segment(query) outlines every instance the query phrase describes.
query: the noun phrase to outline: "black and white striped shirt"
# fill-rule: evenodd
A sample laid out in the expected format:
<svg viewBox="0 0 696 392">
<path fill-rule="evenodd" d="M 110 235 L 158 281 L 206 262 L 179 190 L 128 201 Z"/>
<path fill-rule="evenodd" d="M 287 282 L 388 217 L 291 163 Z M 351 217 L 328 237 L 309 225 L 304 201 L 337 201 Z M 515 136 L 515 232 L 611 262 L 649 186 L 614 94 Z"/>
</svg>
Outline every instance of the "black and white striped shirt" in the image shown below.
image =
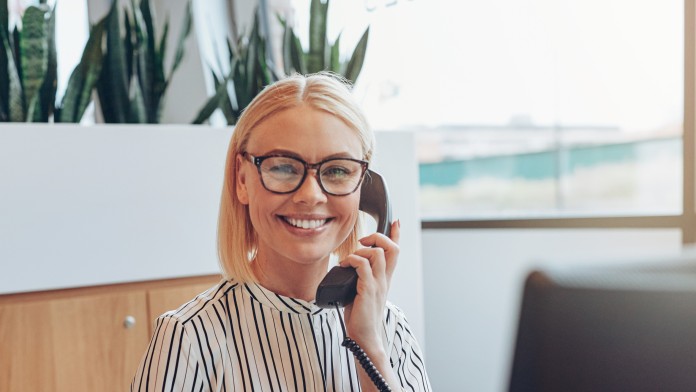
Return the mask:
<svg viewBox="0 0 696 392">
<path fill-rule="evenodd" d="M 323 309 L 310 302 L 278 295 L 256 284 L 241 284 L 231 281 L 223 281 L 176 310 L 165 313 L 157 319 L 154 334 L 131 385 L 131 391 L 333 391 L 356 392 L 360 390 L 355 362 L 351 353 L 341 345 L 343 334 L 336 310 Z M 383 327 L 383 340 L 393 368 L 405 391 L 431 391 L 420 349 L 402 311 L 392 304 L 387 302 Z"/>
</svg>

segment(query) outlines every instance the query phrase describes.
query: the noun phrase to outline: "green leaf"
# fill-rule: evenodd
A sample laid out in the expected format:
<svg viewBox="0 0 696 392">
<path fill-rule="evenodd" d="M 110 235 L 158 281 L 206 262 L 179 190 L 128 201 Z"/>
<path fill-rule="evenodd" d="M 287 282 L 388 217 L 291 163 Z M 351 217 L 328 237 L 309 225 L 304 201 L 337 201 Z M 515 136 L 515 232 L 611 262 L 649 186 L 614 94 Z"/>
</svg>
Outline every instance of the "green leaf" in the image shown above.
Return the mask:
<svg viewBox="0 0 696 392">
<path fill-rule="evenodd" d="M 21 80 L 22 75 L 20 51 L 20 42 L 21 40 L 20 33 L 16 25 L 13 30 L 11 35 L 8 37 L 10 41 L 13 52 L 13 57 L 15 61 L 15 65 L 19 73 L 20 79 Z"/>
<path fill-rule="evenodd" d="M 140 84 L 135 74 L 132 79 L 130 88 L 131 96 L 129 102 L 129 116 L 127 119 L 127 123 L 147 123 L 148 119 L 146 110 L 147 110 Z"/>
<path fill-rule="evenodd" d="M 237 93 L 237 101 L 240 109 L 246 106 L 253 96 L 253 86 L 255 85 L 257 68 L 255 67 L 259 54 L 261 40 L 259 29 L 259 11 L 257 10 L 252 27 L 247 48 L 245 60 L 246 60 L 244 69 L 245 73 L 241 91 Z"/>
<path fill-rule="evenodd" d="M 192 30 L 192 5 L 190 1 L 186 4 L 186 10 L 179 37 L 174 60 L 170 73 L 170 79 L 173 74 L 180 64 L 183 58 L 185 51 L 185 42 Z"/>
<path fill-rule="evenodd" d="M 292 74 L 293 70 L 290 48 L 291 35 L 292 31 L 285 19 L 280 15 L 276 14 L 276 18 L 281 25 L 283 29 L 283 34 L 281 51 L 282 57 L 284 75 L 288 75 Z"/>
<path fill-rule="evenodd" d="M 9 31 L 9 22 L 8 1 L 6 0 L 0 0 L 0 29 L 1 29 L 6 32 Z"/>
<path fill-rule="evenodd" d="M 244 72 L 244 63 L 241 58 L 239 59 L 233 59 L 231 66 L 231 70 L 227 79 L 232 85 L 231 87 L 235 95 L 229 96 L 229 100 L 224 103 L 228 106 L 221 106 L 222 111 L 227 115 L 228 111 L 231 115 L 234 111 L 241 112 L 242 108 L 239 103 L 240 99 L 244 99 L 243 97 L 248 87 L 244 86 L 245 73 Z"/>
<path fill-rule="evenodd" d="M 325 69 L 325 52 L 327 23 L 327 19 L 329 0 L 324 3 L 320 0 L 312 0 L 310 7 L 310 19 L 309 42 L 309 52 L 307 56 L 307 72 L 312 73 L 321 71 Z"/>
<path fill-rule="evenodd" d="M 357 79 L 361 71 L 364 62 L 367 46 L 369 35 L 369 26 L 363 34 L 361 38 L 353 52 L 348 63 L 344 77 L 354 83 Z"/>
<path fill-rule="evenodd" d="M 56 122 L 64 122 L 77 123 L 81 120 L 88 105 L 91 100 L 91 94 L 98 80 L 101 71 L 103 54 L 102 51 L 102 43 L 106 20 L 102 19 L 99 23 L 92 28 L 89 38 L 86 44 L 80 61 L 71 74 L 65 94 L 61 101 L 60 110 L 60 115 L 56 115 Z"/>
<path fill-rule="evenodd" d="M 157 47 L 158 58 L 164 59 L 166 57 L 167 47 L 167 38 L 169 31 L 169 17 L 167 16 L 164 23 L 162 32 L 159 43 Z"/>
<path fill-rule="evenodd" d="M 106 123 L 125 123 L 129 117 L 128 113 L 130 109 L 128 90 L 128 84 L 130 79 L 127 74 L 127 62 L 132 60 L 126 57 L 126 53 L 121 34 L 117 1 L 113 1 L 111 9 L 105 18 L 106 48 L 102 70 L 97 87 L 101 109 Z"/>
<path fill-rule="evenodd" d="M 329 66 L 329 70 L 336 73 L 341 73 L 340 50 L 340 42 L 341 34 L 339 34 L 331 48 Z"/>
<path fill-rule="evenodd" d="M 302 73 L 302 74 L 306 73 L 306 66 L 304 62 L 304 52 L 300 40 L 294 33 L 293 29 L 283 20 L 284 31 L 283 42 L 283 57 L 284 71 L 286 75 L 290 75 L 295 72 Z"/>
<path fill-rule="evenodd" d="M 24 92 L 24 97 L 27 110 L 27 120 L 33 120 L 35 111 L 37 110 L 39 90 L 45 78 L 48 65 L 48 53 L 47 20 L 46 16 L 48 12 L 47 6 L 36 7 L 31 5 L 25 12 L 22 21 L 22 27 L 20 47 L 22 74 L 22 84 Z"/>
<path fill-rule="evenodd" d="M 140 0 L 140 7 L 135 6 L 134 0 L 132 0 L 133 5 L 134 23 L 137 39 L 137 59 L 133 65 L 137 70 L 137 76 L 135 83 L 131 83 L 131 94 L 133 86 L 138 85 L 140 92 L 134 96 L 131 96 L 131 103 L 130 107 L 133 108 L 133 99 L 138 95 L 141 97 L 135 102 L 140 102 L 141 98 L 144 105 L 142 109 L 146 115 L 147 123 L 156 123 L 156 119 L 158 102 L 156 90 L 156 79 L 157 57 L 155 46 L 154 27 L 152 21 L 152 16 L 149 4 L 149 0 Z"/>
<path fill-rule="evenodd" d="M 228 94 L 228 99 L 222 101 L 220 105 L 221 110 L 226 119 L 227 125 L 235 125 L 242 111 L 239 106 L 233 107 L 231 98 Z M 226 80 L 225 87 L 228 92 L 231 87 L 234 91 L 234 86 L 230 86 L 230 82 Z"/>
<path fill-rule="evenodd" d="M 13 57 L 14 53 L 5 30 L 0 29 L 0 38 L 2 42 L 4 57 L 8 59 L 7 64 L 7 97 L 3 104 L 7 106 L 6 119 L 2 121 L 21 122 L 25 121 L 22 89 L 20 77 Z"/>
<path fill-rule="evenodd" d="M 14 61 L 7 57 L 9 52 L 11 55 L 11 48 L 9 45 L 9 41 L 6 39 L 0 39 L 0 122 L 4 122 L 9 120 L 9 73 L 3 70 L 8 70 L 8 61 Z M 0 0 L 0 31 L 5 38 L 9 30 L 8 25 L 8 9 L 7 0 Z M 6 45 L 5 41 L 8 41 Z"/>
<path fill-rule="evenodd" d="M 126 12 L 123 13 L 124 19 L 124 29 L 125 33 L 124 40 L 124 58 L 130 60 L 125 62 L 127 71 L 126 76 L 126 80 L 130 80 L 132 76 L 134 71 L 132 67 L 132 61 L 130 61 L 134 55 L 133 41 L 132 39 L 135 35 L 134 28 L 131 22 L 130 15 Z"/>
<path fill-rule="evenodd" d="M 46 28 L 47 34 L 48 57 L 46 74 L 42 85 L 39 91 L 39 110 L 35 112 L 33 122 L 48 122 L 50 117 L 53 113 L 55 108 L 56 93 L 57 87 L 57 58 L 55 38 L 55 7 L 50 12 Z"/>
<path fill-rule="evenodd" d="M 195 118 L 192 123 L 195 124 L 201 124 L 209 118 L 220 106 L 222 102 L 228 99 L 227 87 L 226 83 L 217 83 L 216 93 L 210 98 L 199 112 Z"/>
</svg>

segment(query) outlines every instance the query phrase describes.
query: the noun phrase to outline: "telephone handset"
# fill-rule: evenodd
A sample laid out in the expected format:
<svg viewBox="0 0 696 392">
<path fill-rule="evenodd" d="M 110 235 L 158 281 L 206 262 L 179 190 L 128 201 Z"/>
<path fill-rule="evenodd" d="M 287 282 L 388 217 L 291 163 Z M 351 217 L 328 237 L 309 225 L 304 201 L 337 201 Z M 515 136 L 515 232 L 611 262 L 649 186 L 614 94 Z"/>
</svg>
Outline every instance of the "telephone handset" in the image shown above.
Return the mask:
<svg viewBox="0 0 696 392">
<path fill-rule="evenodd" d="M 390 236 L 391 225 L 391 207 L 387 187 L 383 177 L 372 170 L 368 170 L 361 187 L 361 195 L 359 209 L 374 218 L 377 223 L 377 232 Z M 323 308 L 333 308 L 337 305 L 342 306 L 352 303 L 357 293 L 356 289 L 358 277 L 355 268 L 335 266 L 328 273 L 319 285 L 316 294 L 316 305 Z"/>
</svg>

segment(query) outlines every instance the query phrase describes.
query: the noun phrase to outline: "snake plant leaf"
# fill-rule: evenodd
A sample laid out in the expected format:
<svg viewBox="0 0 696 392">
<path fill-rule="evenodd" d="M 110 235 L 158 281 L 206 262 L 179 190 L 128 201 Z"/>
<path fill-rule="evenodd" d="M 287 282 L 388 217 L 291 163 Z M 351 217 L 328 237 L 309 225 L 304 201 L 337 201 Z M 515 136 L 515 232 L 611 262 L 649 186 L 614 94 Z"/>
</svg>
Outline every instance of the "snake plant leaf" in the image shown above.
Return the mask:
<svg viewBox="0 0 696 392">
<path fill-rule="evenodd" d="M 161 75 L 161 81 L 159 93 L 161 98 L 158 111 L 162 110 L 164 96 L 174 73 L 180 65 L 183 59 L 185 52 L 185 43 L 192 30 L 192 25 L 193 21 L 192 14 L 192 7 L 191 2 L 187 2 L 181 29 L 179 35 L 175 54 L 168 77 L 165 76 L 163 63 L 165 58 L 166 38 L 168 31 L 168 27 L 165 22 L 165 26 L 162 39 L 162 43 L 160 46 L 160 58 L 162 62 L 158 69 L 158 75 Z"/>
<path fill-rule="evenodd" d="M 125 123 L 128 117 L 129 104 L 128 89 L 129 80 L 127 63 L 131 59 L 126 57 L 126 49 L 121 36 L 117 1 L 113 1 L 110 11 L 105 18 L 106 50 L 101 74 L 97 85 L 100 107 L 106 123 Z"/>
<path fill-rule="evenodd" d="M 126 122 L 159 123 L 166 90 L 172 75 L 184 57 L 183 42 L 192 29 L 191 5 L 188 1 L 179 44 L 180 47 L 174 58 L 170 76 L 165 73 L 164 64 L 167 53 L 167 38 L 169 34 L 169 21 L 165 21 L 163 34 L 157 40 L 155 30 L 155 19 L 149 0 L 131 0 L 131 10 L 123 9 L 125 35 L 118 21 L 117 1 L 113 1 L 105 31 L 107 42 L 103 65 L 97 88 L 102 110 L 106 122 Z M 117 107 L 107 105 L 113 102 L 119 102 Z M 117 84 L 117 89 L 111 88 Z M 119 43 L 115 41 L 118 36 Z"/>
<path fill-rule="evenodd" d="M 227 77 L 220 80 L 213 74 L 216 87 L 216 91 L 221 85 L 225 90 L 227 99 L 223 99 L 220 103 L 219 108 L 223 114 L 228 124 L 235 124 L 241 112 L 238 105 L 236 87 L 242 84 L 240 80 L 237 84 L 233 81 L 236 79 L 240 79 L 240 72 L 243 63 L 237 59 L 233 59 L 230 68 L 230 72 Z M 234 92 L 234 94 L 230 95 L 230 91 Z"/>
<path fill-rule="evenodd" d="M 5 31 L 9 31 L 9 20 L 8 1 L 6 0 L 0 0 L 0 28 L 4 30 Z"/>
<path fill-rule="evenodd" d="M 0 29 L 0 40 L 2 40 L 3 57 L 7 58 L 7 77 L 6 98 L 2 105 L 7 107 L 4 121 L 19 122 L 23 122 L 25 118 L 24 113 L 24 108 L 21 81 L 18 70 L 15 63 L 13 50 L 5 30 Z"/>
<path fill-rule="evenodd" d="M 141 98 L 145 107 L 141 109 L 145 114 L 148 123 L 155 121 L 151 121 L 156 114 L 154 109 L 156 106 L 155 95 L 155 75 L 156 61 L 154 29 L 148 0 L 141 0 L 138 8 L 133 0 L 131 0 L 133 12 L 136 37 L 136 52 L 134 66 L 137 70 L 137 79 L 140 90 L 139 94 L 133 94 L 134 92 L 130 90 L 132 94 L 130 107 L 133 108 L 134 98 L 139 97 L 134 101 L 139 103 Z M 129 122 L 133 122 L 133 118 L 139 118 L 139 115 L 134 115 Z M 135 84 L 131 82 L 131 90 Z"/>
<path fill-rule="evenodd" d="M 41 5 L 40 7 L 32 6 L 28 7 L 25 12 L 22 19 L 22 27 L 20 49 L 22 73 L 22 83 L 27 113 L 27 120 L 33 120 L 35 111 L 41 109 L 37 109 L 37 103 L 39 99 L 38 94 L 45 77 L 48 65 L 47 13 L 50 11 L 47 6 Z"/>
<path fill-rule="evenodd" d="M 322 4 L 322 0 L 312 0 L 310 6 L 310 19 L 309 42 L 309 51 L 307 57 L 307 72 L 312 73 L 321 71 L 325 69 L 325 64 L 326 54 L 325 50 L 326 42 L 327 20 L 329 0 Z"/>
<path fill-rule="evenodd" d="M 244 85 L 245 77 L 244 63 L 241 58 L 239 59 L 233 59 L 228 79 L 234 94 L 229 96 L 230 99 L 225 104 L 229 105 L 230 112 L 233 112 L 240 109 L 240 100 L 244 100 L 245 91 L 248 87 Z M 220 107 L 224 113 L 225 112 L 225 108 Z"/>
<path fill-rule="evenodd" d="M 341 34 L 340 32 L 333 45 L 331 45 L 330 58 L 329 65 L 328 69 L 333 72 L 341 74 L 340 49 L 340 42 Z"/>
<path fill-rule="evenodd" d="M 283 54 L 283 60 L 284 72 L 286 75 L 290 75 L 294 72 L 306 73 L 306 67 L 304 59 L 304 54 L 300 40 L 295 34 L 293 30 L 285 20 L 279 16 L 277 16 L 284 29 L 283 38 L 283 44 L 282 48 Z"/>
<path fill-rule="evenodd" d="M 55 36 L 55 8 L 57 5 L 50 10 L 46 27 L 47 31 L 47 47 L 48 53 L 47 64 L 47 68 L 43 83 L 39 90 L 38 109 L 34 113 L 33 122 L 48 122 L 51 115 L 54 113 L 57 87 L 57 58 Z"/>
<path fill-rule="evenodd" d="M 166 58 L 167 48 L 167 39 L 169 32 L 169 19 L 168 16 L 165 20 L 159 43 L 156 45 L 155 58 L 155 73 L 154 86 L 153 90 L 156 98 L 155 102 L 153 122 L 158 122 L 160 117 L 163 106 L 165 92 L 168 86 L 169 81 L 166 77 L 164 69 L 164 63 Z"/>
<path fill-rule="evenodd" d="M 134 28 L 132 25 L 131 19 L 128 13 L 124 12 L 123 14 L 124 18 L 124 29 L 125 33 L 124 46 L 125 59 L 132 59 L 134 51 L 134 46 L 132 38 L 135 35 Z M 131 61 L 126 61 L 126 80 L 130 80 L 134 72 Z"/>
<path fill-rule="evenodd" d="M 262 90 L 264 85 L 265 81 L 269 79 L 268 72 L 268 65 L 266 59 L 266 54 L 264 49 L 265 45 L 265 40 L 260 38 L 259 42 L 259 46 L 257 50 L 257 59 L 253 65 L 253 69 L 254 77 L 252 80 L 251 91 L 257 92 Z M 247 101 L 244 106 L 247 106 L 253 99 L 256 94 L 254 94 L 249 96 Z"/>
<path fill-rule="evenodd" d="M 9 41 L 11 45 L 13 52 L 13 56 L 15 63 L 15 65 L 19 73 L 20 79 L 21 81 L 22 73 L 21 64 L 20 49 L 21 35 L 17 26 L 15 26 L 12 33 L 9 37 Z"/>
<path fill-rule="evenodd" d="M 141 85 L 138 80 L 137 75 L 132 76 L 130 90 L 131 96 L 129 102 L 129 109 L 127 121 L 129 123 L 147 123 L 148 117 L 147 108 L 145 104 Z"/>
<path fill-rule="evenodd" d="M 174 59 L 170 73 L 170 77 L 175 71 L 179 66 L 184 56 L 185 52 L 185 41 L 189 36 L 192 30 L 193 19 L 192 16 L 192 5 L 190 1 L 186 4 L 186 10 L 184 15 L 184 19 L 178 40 L 177 46 Z"/>
<path fill-rule="evenodd" d="M 0 32 L 5 39 L 0 38 L 0 122 L 5 122 L 9 120 L 9 81 L 8 62 L 12 59 L 8 58 L 8 53 L 12 53 L 9 47 L 9 41 L 6 37 L 9 30 L 9 21 L 7 0 L 0 0 Z M 6 45 L 5 41 L 8 41 Z"/>
<path fill-rule="evenodd" d="M 241 97 L 238 96 L 239 106 L 241 108 L 246 106 L 251 100 L 255 85 L 258 75 L 257 76 L 258 69 L 255 64 L 260 56 L 259 51 L 263 49 L 261 45 L 262 40 L 261 40 L 259 28 L 259 17 L 258 12 L 255 15 L 254 21 L 247 48 L 248 51 L 246 55 L 246 78 L 244 84 L 245 88 Z"/>
<path fill-rule="evenodd" d="M 286 20 L 280 15 L 276 15 L 277 20 L 281 25 L 283 29 L 282 48 L 281 47 L 282 55 L 283 69 L 285 74 L 288 75 L 292 73 L 293 66 L 292 61 L 290 47 L 290 43 L 292 30 Z"/>
<path fill-rule="evenodd" d="M 91 31 L 80 61 L 71 74 L 66 90 L 55 116 L 55 122 L 77 123 L 81 120 L 88 105 L 91 100 L 91 94 L 98 80 L 101 71 L 103 60 L 102 44 L 106 20 L 103 19 L 93 27 Z"/>
<path fill-rule="evenodd" d="M 167 16 L 164 23 L 162 32 L 159 43 L 157 46 L 157 50 L 158 58 L 162 58 L 162 59 L 166 58 L 167 48 L 167 39 L 169 32 L 169 17 Z"/>
<path fill-rule="evenodd" d="M 233 45 L 228 40 L 228 46 L 230 57 L 230 71 L 224 79 L 218 78 L 213 72 L 213 77 L 216 89 L 216 93 L 200 113 L 195 122 L 200 123 L 209 117 L 215 109 L 211 107 L 217 102 L 216 109 L 220 109 L 229 124 L 235 124 L 244 109 L 258 94 L 264 87 L 279 78 L 277 74 L 267 61 L 267 43 L 259 28 L 259 9 L 257 8 L 255 18 L 250 32 L 241 36 Z"/>
<path fill-rule="evenodd" d="M 225 78 L 224 83 L 219 82 L 217 77 L 213 72 L 213 77 L 215 81 L 216 86 L 216 90 L 214 95 L 208 99 L 206 103 L 197 115 L 191 124 L 202 124 L 206 120 L 212 115 L 214 111 L 218 109 L 223 101 L 228 99 L 228 92 Z"/>
<path fill-rule="evenodd" d="M 362 69 L 365 57 L 369 35 L 369 26 L 363 34 L 361 38 L 353 52 L 347 65 L 346 70 L 344 74 L 345 78 L 354 83 L 357 79 Z"/>
</svg>

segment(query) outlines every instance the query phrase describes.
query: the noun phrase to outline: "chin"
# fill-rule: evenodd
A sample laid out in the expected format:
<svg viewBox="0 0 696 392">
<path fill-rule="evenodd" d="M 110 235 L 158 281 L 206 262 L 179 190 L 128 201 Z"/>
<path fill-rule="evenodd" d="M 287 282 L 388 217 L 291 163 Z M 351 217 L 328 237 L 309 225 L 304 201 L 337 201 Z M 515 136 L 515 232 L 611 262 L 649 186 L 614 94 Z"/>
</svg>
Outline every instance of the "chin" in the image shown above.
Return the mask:
<svg viewBox="0 0 696 392">
<path fill-rule="evenodd" d="M 313 251 L 306 249 L 298 249 L 297 252 L 292 252 L 296 254 L 296 257 L 291 257 L 301 264 L 311 265 L 328 261 L 331 257 L 332 252 L 320 251 Z"/>
</svg>

